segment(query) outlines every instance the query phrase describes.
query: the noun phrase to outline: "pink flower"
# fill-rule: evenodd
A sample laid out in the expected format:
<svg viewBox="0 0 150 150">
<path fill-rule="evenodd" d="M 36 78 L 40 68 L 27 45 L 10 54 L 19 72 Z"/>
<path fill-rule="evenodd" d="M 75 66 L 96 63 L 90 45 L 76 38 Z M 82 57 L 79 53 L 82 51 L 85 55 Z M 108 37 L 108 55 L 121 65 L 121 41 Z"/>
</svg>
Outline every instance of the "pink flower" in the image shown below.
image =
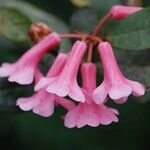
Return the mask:
<svg viewBox="0 0 150 150">
<path fill-rule="evenodd" d="M 118 111 L 114 109 L 110 108 L 108 108 L 103 104 L 100 105 L 96 104 L 92 98 L 92 95 L 93 91 L 96 87 L 96 67 L 94 64 L 90 63 L 85 63 L 87 64 L 83 64 L 81 69 L 82 77 L 82 84 L 83 90 L 85 97 L 86 100 L 85 103 L 79 103 L 76 107 L 72 109 L 66 114 L 65 119 L 65 126 L 69 128 L 72 128 L 76 126 L 79 128 L 84 126 L 87 125 L 94 127 L 95 127 L 101 124 L 103 125 L 107 125 L 113 122 L 117 122 L 118 120 L 117 116 L 115 115 L 118 115 Z"/>
<path fill-rule="evenodd" d="M 53 114 L 54 110 L 55 104 L 58 104 L 62 106 L 68 110 L 72 109 L 75 105 L 70 101 L 61 97 L 59 97 L 53 94 L 47 92 L 43 89 L 41 89 L 32 96 L 27 98 L 20 98 L 17 100 L 17 104 L 22 110 L 26 111 L 33 110 L 33 112 L 42 116 L 47 117 L 51 116 Z M 62 53 L 60 53 L 56 59 L 54 63 L 48 73 L 47 76 L 52 76 L 50 77 L 57 75 L 66 61 L 66 55 Z M 35 84 L 43 77 L 39 71 L 36 71 L 35 78 Z"/>
<path fill-rule="evenodd" d="M 17 100 L 17 104 L 22 110 L 26 111 L 33 110 L 33 112 L 42 116 L 47 117 L 51 116 L 53 114 L 54 110 L 55 104 L 58 104 L 62 106 L 68 110 L 72 109 L 74 106 L 74 104 L 70 101 L 66 99 L 59 97 L 53 94 L 47 92 L 43 89 L 41 89 L 32 96 L 27 98 L 20 98 Z M 67 55 L 60 52 L 47 74 L 47 77 L 53 77 L 57 75 L 62 69 L 64 65 L 65 64 L 67 59 Z M 38 83 L 40 79 L 44 78 L 39 71 L 36 71 L 35 78 L 35 84 L 37 84 Z"/>
<path fill-rule="evenodd" d="M 140 96 L 144 95 L 145 91 L 145 86 L 137 82 L 129 80 L 123 76 L 123 75 L 120 70 L 115 58 L 111 45 L 107 42 L 103 42 L 99 44 L 98 48 L 101 58 L 104 70 L 104 79 L 101 85 L 94 90 L 93 94 L 93 98 L 95 101 L 95 102 L 99 104 L 104 102 L 106 99 L 108 94 L 111 99 L 115 100 L 116 103 L 122 103 L 126 101 L 128 97 L 131 93 L 135 96 Z"/>
<path fill-rule="evenodd" d="M 72 109 L 76 105 L 70 101 L 64 98 L 56 96 L 57 95 L 51 94 L 42 89 L 37 92 L 32 96 L 27 98 L 20 98 L 17 100 L 17 104 L 16 105 L 20 107 L 23 111 L 26 111 L 33 110 L 34 113 L 40 115 L 44 117 L 48 117 L 52 115 L 53 114 L 55 105 L 58 104 L 62 106 L 68 110 Z"/>
<path fill-rule="evenodd" d="M 41 41 L 33 47 L 26 52 L 19 60 L 12 64 L 4 63 L 0 68 L 0 76 L 3 77 L 10 77 L 7 79 L 11 82 L 16 82 L 20 84 L 24 85 L 32 83 L 34 78 L 35 72 L 40 61 L 44 54 L 49 50 L 58 45 L 59 45 L 60 41 L 59 35 L 56 33 L 52 33 L 47 36 Z"/>
<path fill-rule="evenodd" d="M 116 5 L 112 7 L 111 10 L 111 15 L 113 19 L 119 20 L 124 18 L 134 13 L 143 9 L 144 8 L 138 7 L 126 6 Z"/>
<path fill-rule="evenodd" d="M 80 63 L 85 53 L 87 47 L 85 43 L 80 41 L 77 41 L 73 46 L 73 47 L 70 53 L 69 54 L 68 59 L 63 69 L 62 70 L 56 77 L 52 78 L 48 78 L 40 81 L 35 88 L 35 90 L 39 90 L 41 88 L 45 88 L 46 86 L 46 90 L 50 93 L 52 93 L 62 97 L 69 96 L 73 99 L 77 101 L 85 102 L 85 99 L 84 95 L 80 87 L 78 86 L 76 78 L 78 71 Z"/>
</svg>

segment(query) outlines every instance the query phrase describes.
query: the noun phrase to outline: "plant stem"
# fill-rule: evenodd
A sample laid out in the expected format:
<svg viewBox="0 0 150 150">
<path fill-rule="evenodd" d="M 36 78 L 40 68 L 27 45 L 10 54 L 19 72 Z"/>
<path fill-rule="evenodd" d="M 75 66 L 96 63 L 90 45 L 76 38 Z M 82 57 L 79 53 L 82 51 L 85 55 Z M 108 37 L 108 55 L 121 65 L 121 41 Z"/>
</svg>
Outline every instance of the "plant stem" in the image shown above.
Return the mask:
<svg viewBox="0 0 150 150">
<path fill-rule="evenodd" d="M 85 36 L 82 35 L 74 34 L 60 34 L 60 37 L 63 38 L 74 38 L 81 39 Z"/>
<path fill-rule="evenodd" d="M 102 27 L 107 21 L 110 17 L 111 16 L 111 12 L 108 12 L 98 24 L 95 29 L 93 33 L 93 36 L 95 36 L 99 31 Z"/>
</svg>

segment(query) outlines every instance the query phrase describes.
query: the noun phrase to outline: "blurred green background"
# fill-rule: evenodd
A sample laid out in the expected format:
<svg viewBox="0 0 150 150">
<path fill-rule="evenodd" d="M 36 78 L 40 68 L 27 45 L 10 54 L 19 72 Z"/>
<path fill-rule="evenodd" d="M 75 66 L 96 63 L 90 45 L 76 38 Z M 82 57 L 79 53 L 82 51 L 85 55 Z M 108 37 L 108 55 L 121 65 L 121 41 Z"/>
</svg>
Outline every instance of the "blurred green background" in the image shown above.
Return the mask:
<svg viewBox="0 0 150 150">
<path fill-rule="evenodd" d="M 28 113 L 22 113 L 24 112 L 17 113 L 16 111 L 12 113 L 0 112 L 0 150 L 5 150 L 9 149 L 16 150 L 76 150 L 149 150 L 150 148 L 150 102 L 147 102 L 135 100 L 131 97 L 130 97 L 128 102 L 123 105 L 117 105 L 113 106 L 118 109 L 120 113 L 119 118 L 119 122 L 108 126 L 101 126 L 94 128 L 90 127 L 86 127 L 79 129 L 68 129 L 64 127 L 63 122 L 59 117 L 66 112 L 61 108 L 56 108 L 55 113 L 51 118 L 44 118 L 36 115 L 30 112 Z M 38 7 L 43 9 L 48 12 L 62 19 L 66 24 L 70 25 L 72 15 L 76 12 L 78 8 L 72 4 L 69 0 L 25 0 L 31 3 Z M 15 50 L 16 48 L 14 44 L 6 45 L 1 40 L 0 49 L 10 49 L 10 47 Z M 9 55 L 6 57 L 1 58 L 0 63 L 4 60 L 11 60 Z M 145 0 L 143 5 L 148 6 L 149 4 L 149 0 Z M 21 54 L 18 51 L 17 57 Z M 125 0 L 121 2 L 126 3 Z M 149 58 L 146 59 L 149 60 Z"/>
</svg>

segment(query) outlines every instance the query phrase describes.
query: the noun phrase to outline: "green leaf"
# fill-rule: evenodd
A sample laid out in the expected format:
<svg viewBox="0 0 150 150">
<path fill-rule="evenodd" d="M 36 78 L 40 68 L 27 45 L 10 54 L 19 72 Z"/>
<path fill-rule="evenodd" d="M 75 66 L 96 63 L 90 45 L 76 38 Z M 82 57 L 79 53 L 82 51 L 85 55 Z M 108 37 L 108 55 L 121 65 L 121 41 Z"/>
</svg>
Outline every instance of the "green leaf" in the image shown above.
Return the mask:
<svg viewBox="0 0 150 150">
<path fill-rule="evenodd" d="M 109 31 L 110 36 L 110 40 L 113 46 L 117 48 L 131 50 L 141 50 L 150 48 L 150 18 L 149 16 L 150 12 L 150 8 L 147 8 L 130 16 L 120 21 L 118 21 L 118 24 L 113 28 L 112 26 L 110 33 Z"/>
<path fill-rule="evenodd" d="M 24 45 L 24 44 L 28 43 L 29 45 L 29 40 L 27 32 L 29 27 L 31 23 L 30 19 L 25 15 L 14 8 L 8 7 L 0 7 L 0 33 L 9 39 L 14 42 L 17 42 Z"/>
<path fill-rule="evenodd" d="M 18 13 L 24 15 L 32 22 L 43 22 L 52 27 L 56 32 L 61 33 L 68 33 L 69 31 L 69 29 L 67 25 L 62 21 L 55 16 L 40 9 L 26 2 L 15 0 L 7 0 L 3 1 L 4 0 L 0 1 L 0 7 L 5 7 L 10 9 L 14 9 L 15 11 L 20 12 Z M 66 49 L 67 51 L 70 47 L 70 41 L 68 41 L 66 40 L 62 42 L 61 48 L 65 50 Z M 13 20 L 10 20 L 10 24 L 12 21 Z M 26 32 L 27 30 L 26 31 L 24 30 L 23 32 Z M 11 29 L 11 26 L 10 27 Z"/>
</svg>

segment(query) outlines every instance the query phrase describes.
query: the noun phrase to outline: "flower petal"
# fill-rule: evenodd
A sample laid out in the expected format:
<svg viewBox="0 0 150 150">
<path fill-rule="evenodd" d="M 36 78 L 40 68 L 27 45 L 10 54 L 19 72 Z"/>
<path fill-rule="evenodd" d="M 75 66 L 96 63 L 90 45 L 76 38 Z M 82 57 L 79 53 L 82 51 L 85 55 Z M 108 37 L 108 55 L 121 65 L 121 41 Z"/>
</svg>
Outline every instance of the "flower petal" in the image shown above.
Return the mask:
<svg viewBox="0 0 150 150">
<path fill-rule="evenodd" d="M 39 94 L 39 93 L 36 94 L 31 97 L 25 98 L 19 98 L 17 101 L 16 105 L 20 107 L 23 111 L 28 111 L 32 109 L 40 103 Z"/>
<path fill-rule="evenodd" d="M 123 97 L 128 97 L 132 92 L 132 91 L 131 87 L 126 84 L 121 84 L 123 85 L 112 86 L 109 91 L 109 94 L 110 98 L 114 99 L 115 100 L 119 99 Z"/>
<path fill-rule="evenodd" d="M 41 94 L 40 100 L 40 104 L 33 109 L 33 112 L 40 115 L 44 117 L 48 117 L 52 115 L 54 111 L 54 107 L 55 105 L 54 100 L 54 96 L 52 94 L 48 94 L 44 95 L 46 94 Z"/>
<path fill-rule="evenodd" d="M 106 125 L 107 125 L 113 122 L 114 120 L 114 122 L 118 122 L 118 118 L 117 117 L 114 113 L 115 112 L 110 109 L 104 106 L 105 105 L 101 105 L 98 107 L 98 111 L 100 122 L 101 124 Z"/>
<path fill-rule="evenodd" d="M 83 108 L 81 109 L 83 109 L 82 113 L 78 119 L 77 122 L 77 127 L 80 128 L 86 125 L 88 125 L 94 127 L 98 126 L 99 124 L 99 118 L 95 113 L 92 106 L 93 105 L 81 104 Z"/>
<path fill-rule="evenodd" d="M 100 86 L 95 89 L 93 93 L 93 100 L 96 102 L 94 103 L 100 104 L 104 103 L 107 98 L 108 90 L 108 88 L 105 82 L 103 82 Z"/>
<path fill-rule="evenodd" d="M 141 96 L 145 94 L 146 89 L 144 85 L 138 82 L 133 81 L 129 80 L 126 81 L 128 85 L 130 85 L 132 89 L 132 93 L 133 95 L 139 97 L 137 96 Z"/>
<path fill-rule="evenodd" d="M 3 66 L 0 67 L 0 77 L 7 77 L 14 73 L 17 69 L 17 66 L 11 64 L 5 63 L 1 65 Z"/>
<path fill-rule="evenodd" d="M 85 102 L 85 97 L 80 87 L 78 86 L 77 81 L 75 81 L 71 84 L 69 94 L 68 95 L 73 99 L 79 102 Z"/>
<path fill-rule="evenodd" d="M 35 87 L 34 90 L 37 91 L 41 89 L 46 88 L 53 80 L 50 78 L 44 77 L 40 79 L 40 80 Z"/>
<path fill-rule="evenodd" d="M 74 128 L 77 124 L 77 120 L 80 115 L 81 111 L 82 111 L 79 105 L 78 106 L 68 112 L 65 117 L 65 122 L 64 123 L 66 127 L 70 128 Z"/>
<path fill-rule="evenodd" d="M 34 78 L 35 68 L 26 66 L 25 68 L 20 69 L 11 75 L 8 79 L 10 82 L 16 82 L 22 85 L 32 84 L 30 83 L 32 83 Z"/>
<path fill-rule="evenodd" d="M 53 82 L 50 83 L 50 84 L 46 89 L 47 92 L 55 94 L 59 96 L 63 97 L 67 96 L 69 92 L 69 88 L 67 83 L 64 81 L 65 82 L 57 80 L 57 78 L 58 77 L 54 78 Z"/>
</svg>

